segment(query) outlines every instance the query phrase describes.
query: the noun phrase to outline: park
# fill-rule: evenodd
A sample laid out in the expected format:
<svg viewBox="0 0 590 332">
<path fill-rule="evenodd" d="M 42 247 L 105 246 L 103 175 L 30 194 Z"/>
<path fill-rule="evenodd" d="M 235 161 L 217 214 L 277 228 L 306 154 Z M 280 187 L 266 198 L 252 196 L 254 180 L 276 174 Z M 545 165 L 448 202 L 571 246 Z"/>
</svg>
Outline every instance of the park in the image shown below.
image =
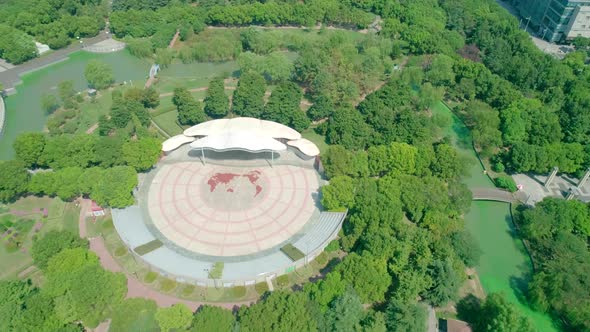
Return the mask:
<svg viewBox="0 0 590 332">
<path fill-rule="evenodd" d="M 500 330 L 544 331 L 583 330 L 587 325 L 583 310 L 587 292 L 580 290 L 587 267 L 587 249 L 582 248 L 590 232 L 587 133 L 578 117 L 584 76 L 583 50 L 558 61 L 543 55 L 514 26 L 514 19 L 493 2 L 482 1 L 490 13 L 479 12 L 457 0 L 467 16 L 495 27 L 500 21 L 512 37 L 510 47 L 526 50 L 528 57 L 568 76 L 549 87 L 548 74 L 524 74 L 526 66 L 518 66 L 519 55 L 503 58 L 511 70 L 498 66 L 500 56 L 484 36 L 504 42 L 502 34 L 485 25 L 471 26 L 456 16 L 447 3 L 431 5 L 426 1 L 400 5 L 399 14 L 377 6 L 300 4 L 212 5 L 178 4 L 148 7 L 115 0 L 108 21 L 94 32 L 69 32 L 70 47 L 33 30 L 26 33 L 49 43 L 53 51 L 0 72 L 5 89 L 0 106 L 0 235 L 0 266 L 4 289 L 21 289 L 23 302 L 57 307 L 35 322 L 25 314 L 0 323 L 9 330 L 37 326 L 127 329 L 194 330 L 218 325 L 221 331 L 238 325 L 245 330 L 346 330 L 338 318 L 346 312 L 347 324 L 361 329 L 434 331 L 437 325 L 459 319 L 476 331 Z M 575 266 L 568 283 L 549 291 L 566 266 Z M 92 276 L 97 286 L 86 296 L 77 296 L 86 286 L 79 281 Z M 443 24 L 432 23 L 418 14 L 432 8 Z M 579 257 L 565 255 L 566 244 Z M 266 9 L 278 16 L 260 16 Z M 76 309 L 67 308 L 66 301 L 74 301 Z M 0 37 L 0 57 L 6 51 Z"/>
</svg>

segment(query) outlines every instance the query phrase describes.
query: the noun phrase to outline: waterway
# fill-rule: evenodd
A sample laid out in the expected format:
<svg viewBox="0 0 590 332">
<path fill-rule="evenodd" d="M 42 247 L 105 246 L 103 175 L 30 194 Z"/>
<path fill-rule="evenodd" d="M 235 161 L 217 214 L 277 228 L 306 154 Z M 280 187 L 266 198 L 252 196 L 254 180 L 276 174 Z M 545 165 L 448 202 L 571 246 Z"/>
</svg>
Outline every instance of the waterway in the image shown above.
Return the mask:
<svg viewBox="0 0 590 332">
<path fill-rule="evenodd" d="M 24 75 L 22 79 L 23 83 L 16 86 L 17 93 L 6 98 L 6 121 L 3 133 L 0 139 L 0 160 L 10 159 L 15 155 L 12 147 L 15 137 L 22 132 L 43 130 L 47 116 L 41 108 L 41 96 L 46 93 L 52 93 L 57 95 L 57 84 L 62 81 L 73 80 L 76 90 L 82 90 L 86 88 L 86 81 L 84 77 L 84 70 L 87 63 L 93 59 L 99 59 L 110 65 L 113 69 L 115 80 L 119 82 L 144 79 L 148 73 L 150 66 L 147 62 L 137 59 L 124 50 L 119 52 L 106 54 L 97 54 L 81 51 L 71 54 L 68 59 Z"/>
<path fill-rule="evenodd" d="M 470 212 L 465 216 L 466 226 L 476 239 L 482 251 L 480 262 L 476 268 L 483 287 L 486 293 L 501 293 L 532 321 L 536 329 L 541 332 L 550 331 L 560 331 L 554 325 L 553 320 L 548 315 L 534 311 L 527 305 L 524 293 L 529 279 L 533 272 L 531 260 L 515 230 L 510 211 L 510 205 L 506 203 L 486 201 L 473 201 L 471 207 Z M 445 133 L 450 137 L 451 141 L 467 164 L 468 173 L 464 178 L 464 182 L 471 188 L 490 188 L 495 187 L 488 176 L 483 173 L 483 169 L 473 149 L 469 131 L 463 124 L 443 103 L 436 106 L 435 111 L 444 113 L 452 117 L 452 125 Z"/>
</svg>

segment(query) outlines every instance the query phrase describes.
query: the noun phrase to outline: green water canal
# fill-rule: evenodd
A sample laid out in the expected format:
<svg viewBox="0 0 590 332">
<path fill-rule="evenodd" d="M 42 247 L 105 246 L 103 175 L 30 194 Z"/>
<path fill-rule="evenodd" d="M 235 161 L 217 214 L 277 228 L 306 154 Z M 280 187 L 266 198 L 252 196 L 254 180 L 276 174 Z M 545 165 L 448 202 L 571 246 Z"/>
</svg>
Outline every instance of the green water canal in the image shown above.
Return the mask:
<svg viewBox="0 0 590 332">
<path fill-rule="evenodd" d="M 99 59 L 111 65 L 117 82 L 133 80 L 143 80 L 148 74 L 150 66 L 147 62 L 138 59 L 132 56 L 126 51 L 106 54 L 95 54 L 81 51 L 71 54 L 67 60 L 52 65 L 22 76 L 22 83 L 16 86 L 17 93 L 6 98 L 6 121 L 3 133 L 0 139 L 0 160 L 11 159 L 14 155 L 12 144 L 16 136 L 21 132 L 34 131 L 42 131 L 47 117 L 41 107 L 41 96 L 46 93 L 57 94 L 57 84 L 62 81 L 73 80 L 76 90 L 83 90 L 86 86 L 84 71 L 86 64 L 93 59 Z"/>
<path fill-rule="evenodd" d="M 467 229 L 472 233 L 477 240 L 482 251 L 480 262 L 476 268 L 484 290 L 488 293 L 496 292 L 504 294 L 506 298 L 517 306 L 522 313 L 529 317 L 538 331 L 560 331 L 554 325 L 553 320 L 547 315 L 532 310 L 526 303 L 526 299 L 524 295 L 528 281 L 532 274 L 532 264 L 522 242 L 515 232 L 509 204 L 500 202 L 482 201 L 474 201 L 471 206 L 471 210 L 465 217 Z M 493 188 L 494 186 L 488 176 L 483 173 L 483 169 L 473 149 L 469 131 L 457 117 L 441 102 L 434 110 L 452 116 L 452 124 L 446 133 L 467 163 L 469 174 L 465 176 L 464 181 L 470 188 Z"/>
</svg>

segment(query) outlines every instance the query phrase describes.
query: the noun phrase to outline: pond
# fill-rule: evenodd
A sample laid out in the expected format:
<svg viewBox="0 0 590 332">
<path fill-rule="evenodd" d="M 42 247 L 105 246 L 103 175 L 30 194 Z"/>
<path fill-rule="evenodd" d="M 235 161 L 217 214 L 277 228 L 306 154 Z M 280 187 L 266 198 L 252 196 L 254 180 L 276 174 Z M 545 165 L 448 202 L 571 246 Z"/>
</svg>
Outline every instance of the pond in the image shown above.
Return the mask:
<svg viewBox="0 0 590 332">
<path fill-rule="evenodd" d="M 11 159 L 14 154 L 12 144 L 17 135 L 22 132 L 43 130 L 47 117 L 41 107 L 41 96 L 46 93 L 57 94 L 57 84 L 62 81 L 73 80 L 76 89 L 81 90 L 86 89 L 86 81 L 84 77 L 84 70 L 87 63 L 93 59 L 99 59 L 109 64 L 113 69 L 115 80 L 119 82 L 134 80 L 143 80 L 148 74 L 150 66 L 147 62 L 133 57 L 126 51 L 106 54 L 95 54 L 82 51 L 71 54 L 67 60 L 63 61 L 25 75 L 22 78 L 23 83 L 16 86 L 17 93 L 6 98 L 6 121 L 3 133 L 0 139 L 0 160 Z"/>
<path fill-rule="evenodd" d="M 470 212 L 465 216 L 466 227 L 476 238 L 482 251 L 480 262 L 476 268 L 484 290 L 488 293 L 496 292 L 504 294 L 508 301 L 513 302 L 522 313 L 529 317 L 538 331 L 558 331 L 549 315 L 533 311 L 526 303 L 526 299 L 524 295 L 528 281 L 532 274 L 532 263 L 521 240 L 516 234 L 510 211 L 510 205 L 507 203 L 487 201 L 473 201 Z M 471 139 L 469 131 L 460 120 L 441 102 L 434 110 L 452 116 L 452 125 L 445 133 L 451 137 L 451 142 L 457 147 L 461 155 L 468 163 L 468 174 L 464 177 L 464 181 L 470 188 L 483 187 L 493 188 L 494 186 L 488 176 L 483 173 L 483 169 L 471 144 Z"/>
</svg>

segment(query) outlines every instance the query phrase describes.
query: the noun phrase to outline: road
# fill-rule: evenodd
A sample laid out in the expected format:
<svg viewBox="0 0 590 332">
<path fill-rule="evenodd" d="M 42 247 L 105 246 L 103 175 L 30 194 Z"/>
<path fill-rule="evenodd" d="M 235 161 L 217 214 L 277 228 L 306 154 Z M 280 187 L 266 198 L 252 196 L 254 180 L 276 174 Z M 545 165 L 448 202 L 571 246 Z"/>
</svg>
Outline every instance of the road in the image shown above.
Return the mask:
<svg viewBox="0 0 590 332">
<path fill-rule="evenodd" d="M 84 42 L 82 43 L 75 41 L 72 44 L 65 48 L 53 51 L 50 53 L 31 60 L 25 63 L 16 66 L 0 73 L 0 82 L 2 82 L 5 90 L 9 90 L 13 88 L 21 81 L 20 76 L 24 74 L 64 60 L 72 53 L 83 49 L 82 45 L 87 46 L 96 44 L 109 38 L 109 34 L 102 30 L 97 36 L 90 38 L 80 39 Z"/>
</svg>

